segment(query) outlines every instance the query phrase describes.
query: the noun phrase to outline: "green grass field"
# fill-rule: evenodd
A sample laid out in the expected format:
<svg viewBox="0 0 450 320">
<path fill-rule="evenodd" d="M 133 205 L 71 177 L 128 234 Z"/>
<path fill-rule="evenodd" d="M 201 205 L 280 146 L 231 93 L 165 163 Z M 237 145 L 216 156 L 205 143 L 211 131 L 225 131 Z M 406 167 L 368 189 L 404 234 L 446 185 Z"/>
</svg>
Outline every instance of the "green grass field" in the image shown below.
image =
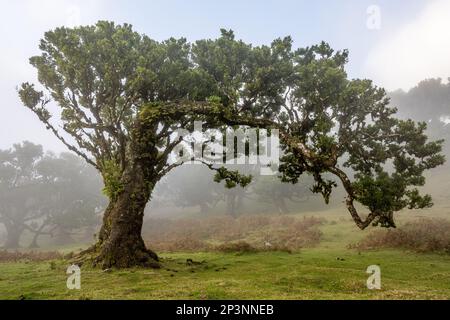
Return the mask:
<svg viewBox="0 0 450 320">
<path fill-rule="evenodd" d="M 321 227 L 324 234 L 323 240 L 318 247 L 305 249 L 291 254 L 283 252 L 240 253 L 159 253 L 163 260 L 163 268 L 158 270 L 148 269 L 113 270 L 108 272 L 83 266 L 81 270 L 81 290 L 68 290 L 66 285 L 68 261 L 5 263 L 0 263 L 0 299 L 7 299 L 450 299 L 450 255 L 438 254 L 420 254 L 406 251 L 385 249 L 381 250 L 360 252 L 347 248 L 348 244 L 356 242 L 368 233 L 357 230 L 349 220 L 341 216 L 329 215 L 327 219 L 335 221 Z M 379 265 L 381 269 L 382 290 L 368 290 L 366 284 L 367 279 L 366 268 L 371 265 Z M 199 263 L 194 265 L 186 265 L 187 258 Z"/>
</svg>

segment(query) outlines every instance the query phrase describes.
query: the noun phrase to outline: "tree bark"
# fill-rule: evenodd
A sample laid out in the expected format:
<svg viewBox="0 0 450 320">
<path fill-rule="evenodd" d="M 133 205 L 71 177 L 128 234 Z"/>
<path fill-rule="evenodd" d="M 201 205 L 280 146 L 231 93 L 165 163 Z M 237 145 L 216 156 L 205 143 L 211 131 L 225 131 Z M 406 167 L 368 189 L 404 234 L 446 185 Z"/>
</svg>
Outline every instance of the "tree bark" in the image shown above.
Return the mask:
<svg viewBox="0 0 450 320">
<path fill-rule="evenodd" d="M 138 266 L 145 267 L 160 268 L 158 256 L 152 251 L 147 249 L 141 234 L 145 209 L 155 185 L 161 177 L 167 159 L 159 155 L 157 132 L 159 122 L 148 121 L 139 117 L 132 131 L 129 146 L 126 152 L 126 158 L 122 159 L 124 170 L 120 177 L 121 190 L 110 202 L 105 212 L 97 244 L 87 250 L 84 254 L 94 255 L 93 266 L 100 266 L 104 269 L 113 267 L 120 268 L 126 268 Z"/>
<path fill-rule="evenodd" d="M 98 241 L 100 244 L 105 242 L 108 238 L 111 231 L 111 225 L 112 225 L 110 220 L 111 218 L 111 214 L 116 204 L 116 202 L 114 199 L 110 199 L 109 203 L 103 215 L 102 224 L 101 228 L 100 229 L 98 237 Z"/>
<path fill-rule="evenodd" d="M 98 254 L 94 261 L 94 265 L 99 265 L 104 269 L 113 267 L 124 268 L 138 266 L 159 268 L 158 257 L 153 251 L 146 248 L 141 235 L 145 207 L 149 200 L 152 191 L 157 179 L 152 177 L 147 174 L 148 168 L 143 167 L 141 163 L 135 163 L 131 169 L 125 171 L 123 178 L 124 186 L 123 191 L 119 194 L 117 198 L 110 202 L 104 216 L 103 223 L 99 236 L 99 240 L 97 244 Z"/>
</svg>

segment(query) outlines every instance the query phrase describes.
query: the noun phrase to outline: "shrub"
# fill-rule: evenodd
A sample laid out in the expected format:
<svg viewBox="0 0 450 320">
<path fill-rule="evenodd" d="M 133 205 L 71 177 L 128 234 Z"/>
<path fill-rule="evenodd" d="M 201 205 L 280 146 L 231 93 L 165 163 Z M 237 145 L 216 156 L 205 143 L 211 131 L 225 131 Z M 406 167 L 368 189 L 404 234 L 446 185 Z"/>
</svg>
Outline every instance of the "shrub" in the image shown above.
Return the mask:
<svg viewBox="0 0 450 320">
<path fill-rule="evenodd" d="M 398 229 L 390 230 L 378 230 L 370 234 L 360 242 L 352 247 L 363 250 L 365 249 L 388 248 L 399 248 L 411 250 L 418 252 L 444 252 L 450 254 L 450 221 L 443 219 L 425 219 L 423 218 L 416 221 L 407 223 Z"/>
</svg>

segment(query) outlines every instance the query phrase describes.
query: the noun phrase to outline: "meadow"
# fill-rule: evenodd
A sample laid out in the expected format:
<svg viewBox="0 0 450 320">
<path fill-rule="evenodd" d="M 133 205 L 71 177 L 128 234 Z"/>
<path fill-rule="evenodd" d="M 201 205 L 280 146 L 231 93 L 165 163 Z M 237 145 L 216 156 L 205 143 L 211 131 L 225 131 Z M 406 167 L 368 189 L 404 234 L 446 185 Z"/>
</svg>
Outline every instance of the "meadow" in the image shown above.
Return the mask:
<svg viewBox="0 0 450 320">
<path fill-rule="evenodd" d="M 308 215 L 296 214 L 288 216 L 302 222 L 314 219 L 322 222 L 316 226 L 321 234 L 319 242 L 292 249 L 273 247 L 258 247 L 257 233 L 252 230 L 241 232 L 238 236 L 248 236 L 237 243 L 247 243 L 251 249 L 225 245 L 236 243 L 227 241 L 221 245 L 211 246 L 202 250 L 191 248 L 181 251 L 167 244 L 168 251 L 159 252 L 162 262 L 162 269 L 150 269 L 136 268 L 125 270 L 110 269 L 106 270 L 94 269 L 87 265 L 81 266 L 81 290 L 69 290 L 66 286 L 66 270 L 70 263 L 70 259 L 41 255 L 34 253 L 35 257 L 27 259 L 28 250 L 21 251 L 23 255 L 16 261 L 10 259 L 0 262 L 0 299 L 206 299 L 441 299 L 450 299 L 450 255 L 446 252 L 422 252 L 401 248 L 390 248 L 362 249 L 355 246 L 374 232 L 374 230 L 359 231 L 344 212 L 326 211 Z M 412 221 L 419 221 L 424 217 L 448 219 L 444 209 L 407 212 L 402 212 L 398 218 L 400 228 Z M 368 290 L 366 283 L 369 274 L 365 272 L 370 265 L 381 266 L 381 290 Z M 84 246 L 73 246 L 61 248 L 52 248 L 63 256 L 70 252 L 75 252 Z M 159 249 L 164 247 L 160 242 Z"/>
</svg>

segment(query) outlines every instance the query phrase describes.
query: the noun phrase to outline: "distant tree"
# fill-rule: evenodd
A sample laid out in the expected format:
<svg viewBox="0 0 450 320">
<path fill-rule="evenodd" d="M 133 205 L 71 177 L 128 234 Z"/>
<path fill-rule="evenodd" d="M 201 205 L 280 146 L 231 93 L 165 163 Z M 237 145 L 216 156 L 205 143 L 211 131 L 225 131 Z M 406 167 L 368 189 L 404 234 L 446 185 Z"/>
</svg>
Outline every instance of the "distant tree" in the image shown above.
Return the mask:
<svg viewBox="0 0 450 320">
<path fill-rule="evenodd" d="M 99 182 L 98 175 L 84 163 L 71 154 L 63 154 L 59 157 L 52 154 L 44 154 L 41 146 L 26 142 L 15 144 L 11 150 L 0 151 L 0 222 L 4 224 L 7 231 L 7 240 L 4 247 L 13 248 L 19 247 L 21 236 L 25 230 L 34 235 L 30 246 L 38 247 L 37 238 L 42 235 L 68 235 L 68 231 L 94 225 L 96 218 L 96 208 L 100 208 L 101 202 L 100 193 L 98 192 Z"/>
<path fill-rule="evenodd" d="M 410 118 L 428 123 L 427 133 L 435 138 L 450 137 L 450 82 L 444 83 L 441 78 L 424 80 L 418 83 L 418 85 L 406 92 L 401 90 L 390 93 L 391 100 L 391 104 L 398 108 L 398 115 L 403 118 Z"/>
<path fill-rule="evenodd" d="M 101 180 L 96 170 L 72 154 L 66 153 L 62 153 L 59 157 L 52 154 L 47 154 L 37 165 L 41 181 L 41 187 L 39 194 L 42 201 L 41 209 L 44 214 L 40 221 L 34 221 L 34 226 L 36 230 L 31 246 L 37 248 L 37 239 L 42 234 L 51 234 L 54 238 L 55 243 L 60 245 L 63 244 L 73 243 L 71 236 L 72 232 L 83 228 L 87 228 L 88 232 L 92 232 L 91 237 L 93 237 L 95 230 L 95 226 L 99 224 L 98 213 L 105 204 L 105 200 L 103 196 L 99 191 L 102 185 Z"/>
<path fill-rule="evenodd" d="M 288 202 L 293 203 L 297 203 L 304 202 L 309 199 L 312 194 L 309 188 L 310 181 L 308 185 L 304 180 L 295 185 L 291 184 L 283 183 L 275 176 L 267 176 L 261 177 L 254 183 L 252 190 L 257 197 L 258 201 L 265 203 L 272 206 L 281 214 L 286 214 L 290 212 L 288 205 Z"/>
<path fill-rule="evenodd" d="M 201 165 L 181 167 L 173 172 L 164 179 L 161 182 L 155 193 L 155 197 L 160 205 L 171 204 L 181 208 L 192 207 L 198 207 L 201 214 L 205 215 L 209 213 L 221 203 L 225 204 L 225 214 L 236 218 L 242 211 L 245 199 L 249 197 L 249 191 L 245 188 L 238 186 L 231 188 L 225 188 L 214 181 L 214 176 L 209 169 Z"/>
<path fill-rule="evenodd" d="M 39 176 L 37 166 L 43 155 L 43 151 L 42 146 L 35 145 L 29 142 L 24 142 L 21 144 L 15 144 L 11 150 L 0 150 L 0 222 L 4 225 L 7 232 L 7 238 L 4 246 L 7 248 L 18 248 L 23 231 L 30 228 L 27 222 L 40 218 L 43 214 L 38 205 L 41 201 L 39 198 L 40 183 L 37 181 Z"/>
<path fill-rule="evenodd" d="M 161 203 L 169 203 L 181 208 L 192 207 L 199 207 L 201 214 L 207 214 L 223 197 L 224 188 L 213 181 L 213 176 L 210 170 L 200 165 L 195 166 L 181 167 L 173 172 L 162 180 L 155 195 Z"/>
<path fill-rule="evenodd" d="M 238 186 L 231 188 L 223 189 L 221 194 L 222 196 L 222 200 L 225 204 L 225 212 L 229 217 L 237 218 L 243 212 L 244 202 L 248 197 L 249 199 L 249 194 L 247 189 L 240 186 Z"/>
</svg>

